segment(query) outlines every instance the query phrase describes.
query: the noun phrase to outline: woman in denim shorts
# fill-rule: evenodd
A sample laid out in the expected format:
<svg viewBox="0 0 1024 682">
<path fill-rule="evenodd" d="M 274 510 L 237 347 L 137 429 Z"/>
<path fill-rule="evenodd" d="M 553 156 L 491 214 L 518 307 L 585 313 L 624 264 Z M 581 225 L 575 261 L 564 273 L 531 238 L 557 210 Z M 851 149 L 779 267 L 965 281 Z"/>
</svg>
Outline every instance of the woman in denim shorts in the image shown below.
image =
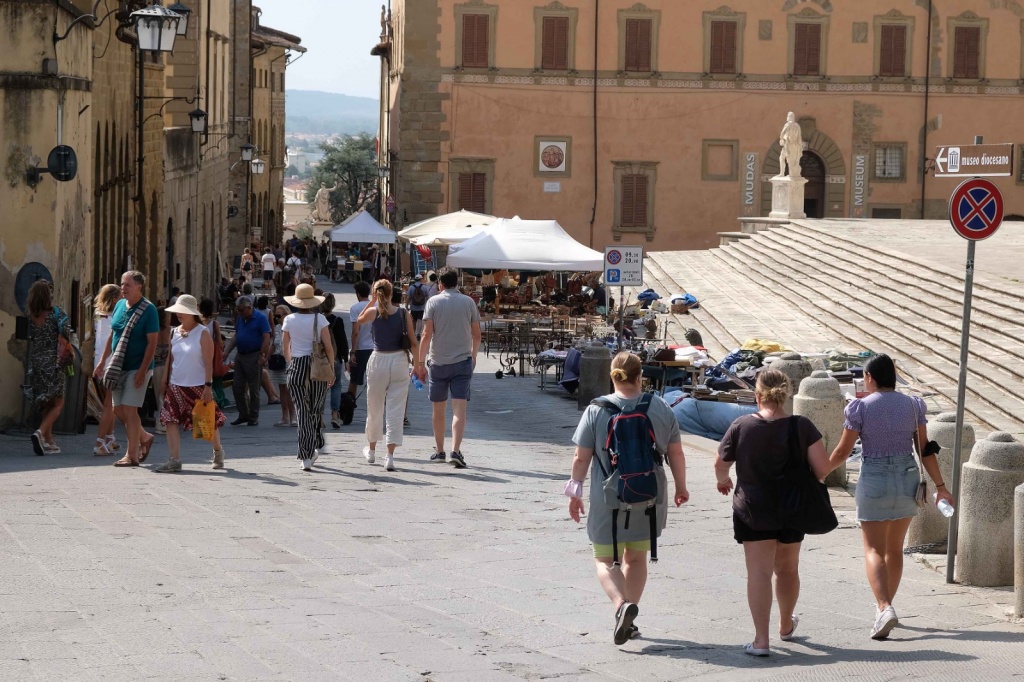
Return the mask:
<svg viewBox="0 0 1024 682">
<path fill-rule="evenodd" d="M 858 437 L 862 441 L 863 455 L 856 491 L 857 516 L 862 529 L 867 577 L 878 605 L 871 634 L 872 639 L 885 639 L 899 622 L 892 604 L 902 576 L 904 540 L 913 517 L 918 513 L 915 494 L 922 475 L 914 454 L 914 434 L 922 446 L 922 464 L 938 490 L 938 500 L 953 501 L 944 483 L 935 455 L 938 451 L 937 444 L 927 443 L 926 408 L 924 400 L 895 392 L 896 370 L 892 358 L 883 354 L 872 357 L 865 366 L 864 381 L 868 396 L 851 402 L 845 409 L 845 430 L 829 461 L 833 469 L 848 458 Z"/>
</svg>

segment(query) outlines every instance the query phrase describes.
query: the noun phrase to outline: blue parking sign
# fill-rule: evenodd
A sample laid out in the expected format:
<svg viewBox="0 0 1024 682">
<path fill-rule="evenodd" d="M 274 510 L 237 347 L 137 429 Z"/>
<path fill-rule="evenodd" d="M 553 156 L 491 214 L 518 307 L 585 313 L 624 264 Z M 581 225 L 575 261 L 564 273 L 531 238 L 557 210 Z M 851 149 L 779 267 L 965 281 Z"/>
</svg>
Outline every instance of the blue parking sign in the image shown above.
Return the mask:
<svg viewBox="0 0 1024 682">
<path fill-rule="evenodd" d="M 606 284 L 612 284 L 620 282 L 620 269 L 608 269 L 606 275 Z"/>
</svg>

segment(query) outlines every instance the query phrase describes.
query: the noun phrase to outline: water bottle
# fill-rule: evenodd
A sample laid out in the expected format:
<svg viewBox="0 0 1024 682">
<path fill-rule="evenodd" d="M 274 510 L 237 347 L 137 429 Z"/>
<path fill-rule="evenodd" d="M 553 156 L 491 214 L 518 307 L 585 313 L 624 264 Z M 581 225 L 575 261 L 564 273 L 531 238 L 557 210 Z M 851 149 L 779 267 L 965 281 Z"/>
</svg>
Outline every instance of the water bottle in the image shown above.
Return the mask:
<svg viewBox="0 0 1024 682">
<path fill-rule="evenodd" d="M 423 389 L 424 385 L 420 379 L 416 375 L 412 375 L 412 382 L 414 386 L 418 391 Z"/>
<path fill-rule="evenodd" d="M 943 499 L 943 500 L 937 502 L 937 507 L 940 512 L 943 516 L 948 518 L 953 516 L 954 512 L 954 508 L 947 500 Z M 933 500 L 937 500 L 937 493 L 933 493 Z"/>
</svg>

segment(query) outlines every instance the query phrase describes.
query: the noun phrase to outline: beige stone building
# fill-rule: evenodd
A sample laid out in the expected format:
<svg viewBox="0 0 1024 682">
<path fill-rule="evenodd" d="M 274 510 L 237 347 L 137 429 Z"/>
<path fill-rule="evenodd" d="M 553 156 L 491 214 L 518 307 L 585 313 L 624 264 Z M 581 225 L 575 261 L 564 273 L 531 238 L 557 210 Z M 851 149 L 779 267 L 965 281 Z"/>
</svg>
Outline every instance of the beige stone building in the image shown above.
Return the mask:
<svg viewBox="0 0 1024 682">
<path fill-rule="evenodd" d="M 0 33 L 6 37 L 0 56 L 0 141 L 5 179 L 0 185 L 0 206 L 5 207 L 0 227 L 0 363 L 0 428 L 20 421 L 23 342 L 16 338 L 16 318 L 22 314 L 15 296 L 17 277 L 30 280 L 34 272 L 48 271 L 55 282 L 55 302 L 68 311 L 81 339 L 86 366 L 92 363 L 92 295 L 128 268 L 140 269 L 148 275 L 146 294 L 155 301 L 166 299 L 173 285 L 198 296 L 214 296 L 217 278 L 253 235 L 249 225 L 279 225 L 283 163 L 284 75 L 288 52 L 300 50 L 299 39 L 260 25 L 250 0 L 180 0 L 191 10 L 186 34 L 177 36 L 173 52 L 139 57 L 128 15 L 148 4 L 139 0 L 111 2 L 93 19 L 94 0 L 0 0 Z M 259 118 L 268 134 L 257 155 L 267 161 L 259 215 L 249 216 L 249 164 L 240 162 L 240 147 L 251 140 L 249 121 Z M 46 165 L 47 154 L 58 144 L 70 145 L 77 153 L 77 177 L 60 183 L 47 173 L 32 178 L 32 169 Z M 275 91 L 253 110 L 249 76 L 261 54 L 270 54 L 265 85 L 269 91 L 273 74 Z M 206 133 L 193 133 L 188 114 L 198 108 L 207 113 Z M 54 19 L 59 40 L 53 41 Z M 274 143 L 280 151 L 272 161 Z"/>
<path fill-rule="evenodd" d="M 932 177 L 936 145 L 970 143 L 976 134 L 993 143 L 1019 141 L 1016 123 L 1022 114 L 1024 3 L 1014 1 L 940 0 L 838 2 L 832 0 L 615 0 L 391 0 L 390 17 L 373 52 L 382 57 L 381 114 L 382 163 L 390 168 L 385 190 L 397 199 L 394 221 L 398 227 L 435 214 L 465 208 L 499 215 L 557 219 L 573 236 L 597 248 L 616 241 L 641 244 L 653 250 L 704 248 L 717 243 L 716 232 L 734 229 L 736 216 L 768 215 L 771 199 L 769 178 L 779 172 L 778 135 L 789 111 L 795 112 L 805 138 L 806 212 L 813 217 L 941 218 L 956 181 Z M 1024 197 L 1016 189 L 1024 176 L 1018 153 L 1012 178 L 998 179 L 1007 201 L 1007 213 L 1024 214 Z"/>
</svg>

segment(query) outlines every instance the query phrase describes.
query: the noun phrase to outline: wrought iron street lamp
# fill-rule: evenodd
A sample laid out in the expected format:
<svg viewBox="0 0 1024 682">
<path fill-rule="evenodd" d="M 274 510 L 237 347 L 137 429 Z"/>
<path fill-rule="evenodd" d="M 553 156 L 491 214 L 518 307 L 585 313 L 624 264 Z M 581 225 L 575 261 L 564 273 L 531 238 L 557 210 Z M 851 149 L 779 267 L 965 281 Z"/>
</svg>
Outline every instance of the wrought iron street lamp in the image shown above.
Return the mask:
<svg viewBox="0 0 1024 682">
<path fill-rule="evenodd" d="M 258 159 L 254 159 L 251 163 L 251 169 L 253 174 L 257 175 L 261 175 L 264 173 L 266 165 L 265 161 Z"/>
<path fill-rule="evenodd" d="M 167 8 L 182 17 L 178 25 L 176 33 L 179 36 L 186 36 L 189 17 L 192 11 L 190 7 L 180 2 L 176 2 Z"/>
<path fill-rule="evenodd" d="M 240 149 L 242 161 L 252 161 L 257 146 L 247 143 L 242 145 Z"/>
<path fill-rule="evenodd" d="M 207 126 L 207 113 L 200 108 L 197 108 L 189 113 L 191 128 L 194 133 L 205 133 Z"/>
<path fill-rule="evenodd" d="M 183 17 L 177 13 L 159 5 L 152 5 L 136 11 L 130 15 L 134 22 L 140 51 L 163 52 L 171 52 Z"/>
</svg>

